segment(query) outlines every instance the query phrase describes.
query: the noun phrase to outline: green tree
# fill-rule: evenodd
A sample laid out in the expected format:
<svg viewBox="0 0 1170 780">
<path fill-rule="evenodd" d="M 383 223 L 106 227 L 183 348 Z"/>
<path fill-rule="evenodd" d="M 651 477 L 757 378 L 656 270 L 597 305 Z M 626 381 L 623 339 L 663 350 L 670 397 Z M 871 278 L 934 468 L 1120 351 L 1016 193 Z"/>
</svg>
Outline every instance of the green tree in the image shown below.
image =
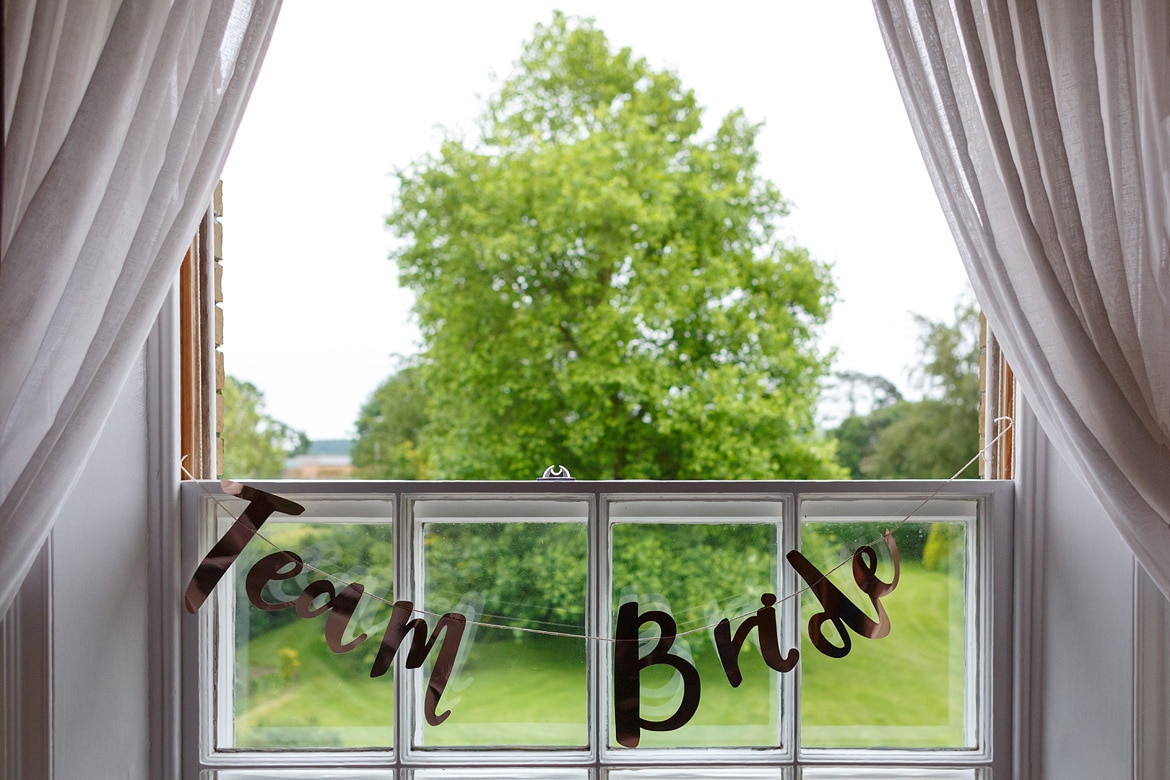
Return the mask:
<svg viewBox="0 0 1170 780">
<path fill-rule="evenodd" d="M 422 447 L 430 477 L 457 479 L 533 478 L 554 462 L 588 478 L 811 478 L 839 476 L 830 443 L 815 434 L 813 418 L 818 382 L 828 363 L 814 343 L 835 295 L 827 267 L 781 238 L 778 222 L 788 209 L 776 186 L 758 173 L 757 126 L 734 110 L 708 135 L 701 135 L 701 107 L 673 72 L 655 69 L 626 49 L 615 51 L 589 20 L 571 20 L 558 13 L 527 42 L 513 74 L 488 102 L 474 141 L 449 136 L 437 151 L 398 173 L 398 201 L 386 222 L 404 242 L 393 254 L 403 284 L 413 290 L 424 343 L 418 374 L 426 390 L 426 420 L 412 446 Z"/>
<path fill-rule="evenodd" d="M 423 479 L 427 477 L 426 463 L 420 443 L 420 436 L 426 421 L 426 397 L 422 384 L 421 371 L 415 366 L 407 366 L 398 371 L 381 384 L 360 411 L 356 426 L 358 438 L 353 451 L 353 462 L 359 478 L 370 479 Z"/>
<path fill-rule="evenodd" d="M 878 433 L 891 421 L 892 415 L 888 412 L 879 412 L 897 404 L 903 400 L 901 393 L 893 383 L 881 376 L 846 371 L 836 373 L 830 386 L 830 392 L 837 396 L 836 400 L 848 404 L 849 413 L 832 433 L 836 441 L 838 461 L 852 478 L 862 478 L 862 459 L 872 451 Z"/>
<path fill-rule="evenodd" d="M 263 393 L 253 384 L 228 375 L 225 379 L 223 391 L 224 415 L 222 436 L 224 443 L 224 461 L 220 472 L 230 479 L 253 478 L 275 478 L 281 475 L 288 457 L 308 450 L 309 441 L 305 434 L 270 416 L 265 410 Z"/>
<path fill-rule="evenodd" d="M 850 414 L 833 433 L 841 461 L 854 478 L 878 479 L 927 478 L 949 478 L 979 450 L 979 426 L 980 314 L 974 303 L 964 303 L 957 306 L 953 322 L 937 322 L 917 316 L 923 360 L 913 375 L 925 398 L 917 401 L 900 400 L 877 408 L 865 415 Z"/>
</svg>

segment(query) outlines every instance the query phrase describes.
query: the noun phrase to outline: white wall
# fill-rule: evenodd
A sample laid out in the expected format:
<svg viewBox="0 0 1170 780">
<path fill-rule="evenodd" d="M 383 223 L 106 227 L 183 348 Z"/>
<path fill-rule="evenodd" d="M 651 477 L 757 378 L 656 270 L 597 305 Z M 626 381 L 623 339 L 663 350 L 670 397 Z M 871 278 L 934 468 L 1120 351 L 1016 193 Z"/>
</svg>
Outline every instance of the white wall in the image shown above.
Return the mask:
<svg viewBox="0 0 1170 780">
<path fill-rule="evenodd" d="M 53 761 L 55 778 L 148 778 L 149 694 L 148 626 L 150 582 L 148 575 L 148 449 L 145 362 L 140 360 L 122 393 L 87 466 L 53 530 L 53 670 L 54 710 Z"/>
<path fill-rule="evenodd" d="M 1098 503 L 1039 430 L 1027 409 L 1021 413 L 1017 452 L 1021 452 L 1017 517 L 1017 539 L 1017 664 L 1025 684 L 1018 693 L 1027 704 L 1017 718 L 1027 743 L 1020 752 L 1020 777 L 1059 780 L 1093 780 L 1134 777 L 1140 780 L 1166 780 L 1170 729 L 1165 716 L 1167 696 L 1165 627 L 1170 624 L 1170 608 L 1141 570 Z M 1143 644 L 1145 663 L 1141 674 L 1135 673 L 1136 641 Z M 1141 723 L 1147 731 L 1138 741 L 1134 723 Z M 1140 613 L 1135 592 L 1145 597 Z"/>
<path fill-rule="evenodd" d="M 150 479 L 146 353 L 135 365 L 87 465 L 66 502 L 51 535 L 45 564 L 34 567 L 4 625 L 6 755 L 0 763 L 0 776 L 8 780 L 38 780 L 51 772 L 54 778 L 149 778 L 150 743 L 149 616 L 150 595 L 148 514 Z"/>
</svg>

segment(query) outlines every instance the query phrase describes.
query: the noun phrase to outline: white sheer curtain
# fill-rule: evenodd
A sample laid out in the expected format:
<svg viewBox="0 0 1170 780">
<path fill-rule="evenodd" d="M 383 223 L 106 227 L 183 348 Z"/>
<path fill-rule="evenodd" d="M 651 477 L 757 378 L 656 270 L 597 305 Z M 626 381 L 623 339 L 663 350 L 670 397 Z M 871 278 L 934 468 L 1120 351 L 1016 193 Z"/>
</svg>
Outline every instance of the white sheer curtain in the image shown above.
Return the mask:
<svg viewBox="0 0 1170 780">
<path fill-rule="evenodd" d="M 3 199 L 0 278 L 0 613 L 6 611 L 90 450 L 142 346 L 209 200 L 254 80 L 276 18 L 280 0 L 10 0 L 4 4 L 4 100 Z"/>
<path fill-rule="evenodd" d="M 1170 594 L 1170 4 L 1165 0 L 958 0 L 874 0 L 879 22 L 918 140 L 980 302 L 1046 433 L 1097 495 L 1141 563 L 1166 595 Z"/>
</svg>

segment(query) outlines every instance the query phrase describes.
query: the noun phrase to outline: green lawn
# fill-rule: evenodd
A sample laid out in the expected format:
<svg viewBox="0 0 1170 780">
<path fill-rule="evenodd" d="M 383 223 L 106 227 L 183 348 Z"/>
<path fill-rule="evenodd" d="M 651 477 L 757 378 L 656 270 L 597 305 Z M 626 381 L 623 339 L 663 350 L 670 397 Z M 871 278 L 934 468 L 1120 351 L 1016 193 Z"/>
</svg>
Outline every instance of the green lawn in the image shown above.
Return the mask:
<svg viewBox="0 0 1170 780">
<path fill-rule="evenodd" d="M 809 645 L 803 624 L 800 675 L 803 743 L 818 746 L 955 746 L 961 744 L 964 683 L 962 597 L 958 578 L 903 561 L 901 584 L 885 601 L 892 623 L 892 634 L 883 640 L 854 639 L 852 653 L 841 660 L 822 656 Z M 237 746 L 248 747 L 287 745 L 353 747 L 390 745 L 393 699 L 390 675 L 371 680 L 368 664 L 377 648 L 377 634 L 350 654 L 337 657 L 324 646 L 322 618 L 297 620 L 252 640 L 236 667 L 247 670 L 247 680 L 237 680 Z M 581 745 L 586 739 L 586 677 L 583 640 L 502 635 L 488 640 L 482 629 L 440 702 L 439 711 L 453 711 L 446 723 L 423 730 L 426 744 Z M 732 690 L 722 673 L 707 633 L 689 635 L 702 681 L 701 707 L 687 727 L 671 733 L 642 732 L 642 745 L 774 745 L 780 717 L 777 688 L 780 676 L 766 668 L 755 652 L 746 648 L 742 657 L 743 685 Z M 659 666 L 643 672 L 642 717 L 658 720 L 674 711 L 673 671 Z M 287 659 L 293 652 L 300 666 L 289 669 Z"/>
<path fill-rule="evenodd" d="M 360 665 L 358 656 L 370 640 L 348 655 L 334 655 L 326 646 L 322 631 L 325 617 L 310 620 L 298 620 L 264 634 L 248 644 L 246 662 L 237 657 L 237 674 L 247 669 L 249 679 L 246 692 L 243 680 L 237 680 L 237 747 L 311 746 L 326 747 L 364 747 L 392 745 L 393 687 L 390 675 L 374 679 L 369 677 L 369 665 Z M 281 671 L 281 648 L 295 651 L 299 665 L 286 681 Z"/>
<path fill-rule="evenodd" d="M 823 747 L 910 746 L 953 747 L 962 746 L 965 673 L 963 599 L 960 577 L 923 569 L 918 563 L 903 562 L 899 587 L 883 601 L 891 620 L 891 635 L 879 641 L 853 637 L 851 654 L 838 660 L 816 652 L 802 629 L 801 687 L 802 735 L 804 745 Z M 867 604 L 861 595 L 841 587 L 858 605 Z"/>
</svg>

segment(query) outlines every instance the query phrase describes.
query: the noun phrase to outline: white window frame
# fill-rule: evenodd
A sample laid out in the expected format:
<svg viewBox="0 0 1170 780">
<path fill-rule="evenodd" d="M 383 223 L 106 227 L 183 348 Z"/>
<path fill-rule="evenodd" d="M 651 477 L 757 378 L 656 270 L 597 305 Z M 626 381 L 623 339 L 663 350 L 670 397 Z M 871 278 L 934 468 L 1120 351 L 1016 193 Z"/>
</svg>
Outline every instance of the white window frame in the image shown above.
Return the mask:
<svg viewBox="0 0 1170 780">
<path fill-rule="evenodd" d="M 345 768 L 344 777 L 415 777 L 469 777 L 512 776 L 550 777 L 547 771 L 563 770 L 578 778 L 653 778 L 712 766 L 741 767 L 745 776 L 828 778 L 851 777 L 1010 778 L 1013 764 L 1012 559 L 1014 485 L 1011 481 L 755 482 L 694 482 L 542 481 L 525 482 L 249 482 L 256 488 L 290 498 L 384 496 L 394 501 L 395 598 L 411 599 L 415 593 L 411 581 L 417 542 L 412 524 L 396 520 L 407 516 L 411 502 L 426 498 L 580 498 L 590 501 L 589 625 L 597 632 L 610 630 L 608 560 L 600 555 L 608 546 L 609 526 L 599 523 L 599 508 L 611 499 L 776 500 L 784 502 L 784 528 L 796 540 L 801 501 L 823 499 L 975 499 L 979 512 L 970 532 L 977 569 L 968 610 L 970 635 L 980 644 L 969 667 L 968 691 L 982 702 L 980 747 L 974 750 L 800 749 L 795 725 L 786 731 L 785 748 L 764 750 L 743 748 L 714 749 L 662 748 L 615 749 L 608 746 L 609 720 L 612 713 L 608 680 L 609 654 L 595 645 L 589 650 L 589 746 L 586 750 L 410 749 L 411 717 L 397 710 L 393 751 L 261 751 L 216 752 L 209 738 L 210 635 L 216 618 L 212 608 L 182 618 L 183 756 L 184 776 L 228 779 L 317 777 L 325 767 Z M 182 484 L 183 570 L 188 577 L 215 538 L 214 527 L 198 520 L 219 487 L 214 481 Z M 402 652 L 395 659 L 395 702 L 416 701 L 419 672 L 406 671 Z"/>
</svg>

